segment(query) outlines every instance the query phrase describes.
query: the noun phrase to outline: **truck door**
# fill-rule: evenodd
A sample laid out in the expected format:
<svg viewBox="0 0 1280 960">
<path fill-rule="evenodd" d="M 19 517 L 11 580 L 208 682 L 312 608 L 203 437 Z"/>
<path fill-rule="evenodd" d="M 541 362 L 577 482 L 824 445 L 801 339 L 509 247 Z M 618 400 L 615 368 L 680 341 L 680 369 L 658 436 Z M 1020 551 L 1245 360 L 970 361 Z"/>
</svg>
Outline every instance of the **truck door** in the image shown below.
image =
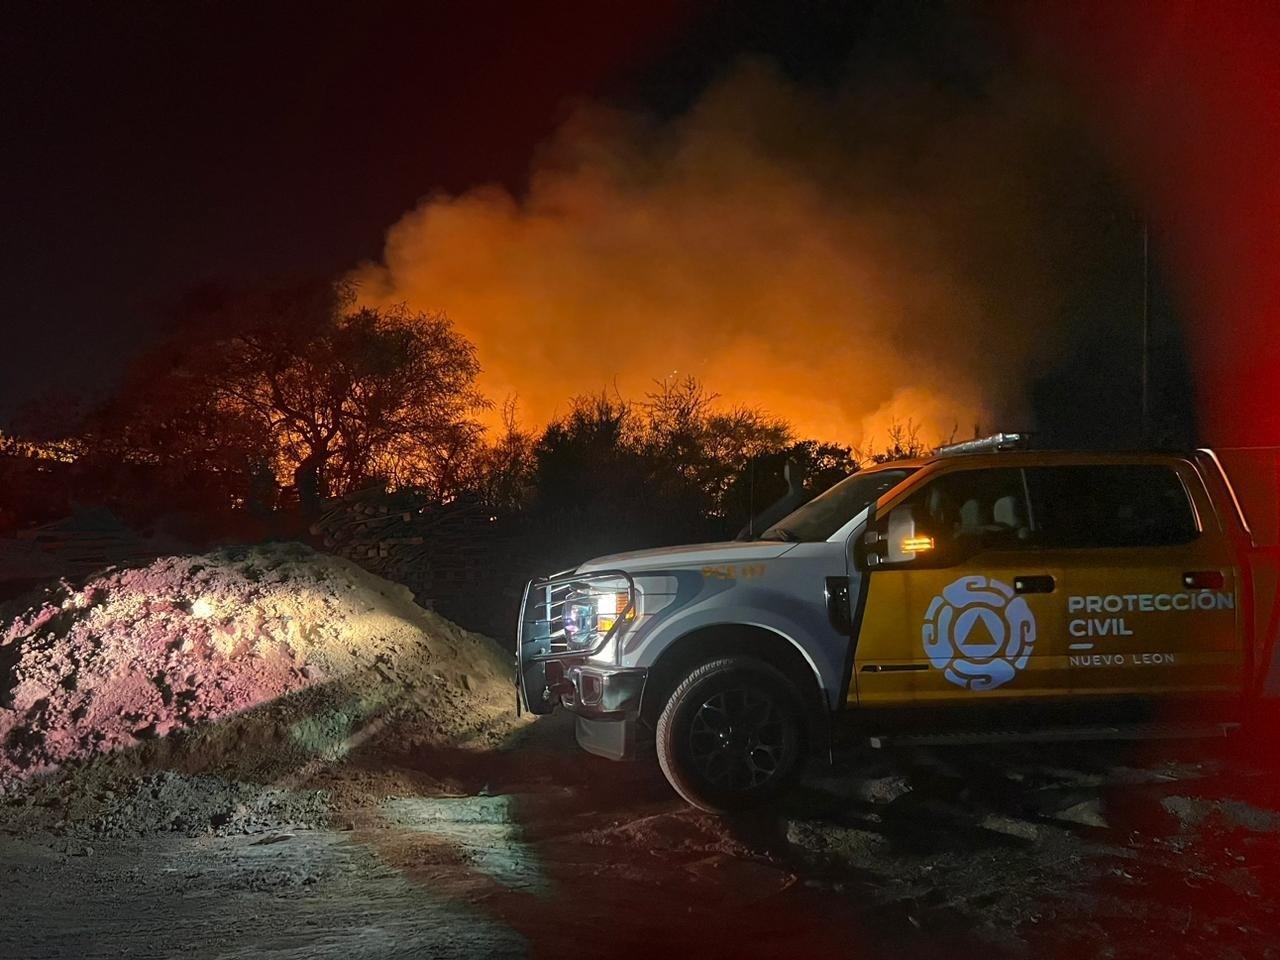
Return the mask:
<svg viewBox="0 0 1280 960">
<path fill-rule="evenodd" d="M 1229 692 L 1239 690 L 1244 656 L 1236 619 L 1237 602 L 1233 552 L 1197 472 L 1183 461 L 1145 462 L 1029 467 L 1026 471 L 1035 538 L 1059 580 L 1056 599 L 1066 620 L 1067 660 L 1071 688 L 1075 693 L 1107 695 Z"/>
<path fill-rule="evenodd" d="M 855 641 L 850 698 L 869 705 L 1013 698 L 1066 694 L 1062 605 L 1055 578 L 1035 546 L 1024 477 L 1018 468 L 948 470 L 914 490 L 875 521 L 866 542 L 855 546 L 857 563 L 864 570 L 866 595 Z"/>
</svg>

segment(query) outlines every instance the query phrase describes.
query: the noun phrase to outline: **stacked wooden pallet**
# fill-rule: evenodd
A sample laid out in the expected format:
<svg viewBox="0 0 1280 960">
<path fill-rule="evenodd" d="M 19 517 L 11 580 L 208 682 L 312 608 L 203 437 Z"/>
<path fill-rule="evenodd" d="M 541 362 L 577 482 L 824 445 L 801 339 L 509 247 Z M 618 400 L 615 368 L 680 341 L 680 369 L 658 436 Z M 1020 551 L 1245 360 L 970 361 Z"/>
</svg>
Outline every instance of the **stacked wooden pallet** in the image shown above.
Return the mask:
<svg viewBox="0 0 1280 960">
<path fill-rule="evenodd" d="M 377 488 L 368 488 L 328 502 L 319 517 L 309 528 L 326 550 L 357 560 L 363 560 L 389 556 L 393 547 L 423 545 L 422 535 L 408 534 L 422 505 L 409 494 L 389 494 Z"/>
<path fill-rule="evenodd" d="M 97 570 L 109 565 L 133 562 L 155 556 L 156 546 L 143 539 L 106 508 L 77 509 L 71 516 L 46 524 L 18 532 L 15 538 L 60 576 L 72 576 Z"/>
<path fill-rule="evenodd" d="M 422 605 L 443 603 L 446 608 L 491 572 L 499 546 L 498 519 L 476 502 L 458 501 L 441 505 L 414 491 L 387 491 L 371 487 L 327 502 L 310 529 L 319 547 L 355 562 L 374 573 L 410 587 Z"/>
</svg>

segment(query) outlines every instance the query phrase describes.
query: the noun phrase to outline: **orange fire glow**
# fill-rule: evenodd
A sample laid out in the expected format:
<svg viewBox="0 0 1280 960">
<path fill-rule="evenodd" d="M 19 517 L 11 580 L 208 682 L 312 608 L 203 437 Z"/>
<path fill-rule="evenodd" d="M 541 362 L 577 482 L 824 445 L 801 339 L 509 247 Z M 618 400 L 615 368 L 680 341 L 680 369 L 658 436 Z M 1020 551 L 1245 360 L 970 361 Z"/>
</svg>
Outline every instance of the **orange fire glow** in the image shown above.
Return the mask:
<svg viewBox="0 0 1280 960">
<path fill-rule="evenodd" d="M 748 64 L 708 92 L 686 116 L 664 125 L 601 109 L 583 109 L 542 153 L 521 199 L 496 186 L 427 200 L 390 229 L 382 262 L 355 270 L 363 299 L 372 304 L 406 303 L 413 309 L 444 310 L 478 347 L 484 391 L 498 402 L 515 394 L 524 421 L 534 426 L 565 410 L 572 395 L 609 389 L 637 399 L 660 378 L 693 374 L 729 403 L 759 407 L 791 422 L 799 434 L 863 445 L 884 439 L 889 421 L 915 420 L 926 442 L 969 430 L 1021 405 L 1024 376 L 1044 338 L 1034 317 L 1049 288 L 1028 253 L 1024 150 L 1041 134 L 1032 123 L 953 114 L 946 125 L 931 124 L 937 103 L 895 114 L 892 146 L 854 142 L 848 125 L 857 102 L 792 86 L 764 65 Z"/>
</svg>

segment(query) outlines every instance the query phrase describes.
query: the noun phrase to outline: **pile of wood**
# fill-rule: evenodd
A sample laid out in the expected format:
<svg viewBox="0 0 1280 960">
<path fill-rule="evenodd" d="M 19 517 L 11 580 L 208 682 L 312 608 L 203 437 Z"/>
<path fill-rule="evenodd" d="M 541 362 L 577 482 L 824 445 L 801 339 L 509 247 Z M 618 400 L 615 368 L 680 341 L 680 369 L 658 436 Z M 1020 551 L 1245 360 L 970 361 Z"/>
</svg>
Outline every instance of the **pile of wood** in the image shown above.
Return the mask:
<svg viewBox="0 0 1280 960">
<path fill-rule="evenodd" d="M 370 488 L 328 501 L 310 529 L 320 548 L 353 561 L 372 572 L 410 587 L 420 604 L 447 611 L 490 578 L 502 539 L 499 520 L 478 503 L 458 501 L 441 506 L 412 491 L 387 492 L 379 488 Z"/>
<path fill-rule="evenodd" d="M 50 523 L 19 531 L 14 539 L 0 544 L 0 578 L 6 578 L 10 573 L 31 578 L 56 576 L 74 577 L 112 565 L 125 564 L 152 558 L 157 552 L 157 545 L 141 537 L 106 508 L 79 508 L 69 516 Z"/>
<path fill-rule="evenodd" d="M 326 502 L 319 517 L 309 529 L 327 551 L 360 561 L 388 558 L 396 548 L 422 547 L 426 541 L 421 533 L 408 533 L 415 525 L 415 516 L 423 507 L 409 494 L 389 494 L 377 488 L 371 488 Z"/>
</svg>

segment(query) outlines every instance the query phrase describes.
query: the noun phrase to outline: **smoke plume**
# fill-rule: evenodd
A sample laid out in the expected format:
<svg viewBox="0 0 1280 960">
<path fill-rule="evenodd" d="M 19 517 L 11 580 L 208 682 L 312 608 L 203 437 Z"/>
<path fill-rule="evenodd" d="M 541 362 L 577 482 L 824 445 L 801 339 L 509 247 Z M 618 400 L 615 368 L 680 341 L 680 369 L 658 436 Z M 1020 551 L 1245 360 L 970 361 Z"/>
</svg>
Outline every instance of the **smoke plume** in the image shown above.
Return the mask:
<svg viewBox="0 0 1280 960">
<path fill-rule="evenodd" d="M 790 421 L 800 434 L 858 444 L 883 440 L 889 421 L 914 419 L 926 441 L 974 428 L 1025 428 L 1027 374 L 1048 344 L 1044 330 L 1055 309 L 1044 170 L 1071 185 L 1069 139 L 1035 93 L 1022 84 L 976 98 L 910 85 L 821 91 L 795 85 L 764 62 L 744 62 L 676 118 L 662 121 L 595 106 L 582 106 L 536 158 L 525 193 L 518 197 L 497 186 L 428 198 L 389 230 L 383 262 L 356 270 L 363 300 L 445 311 L 478 348 L 484 390 L 494 399 L 517 395 L 523 419 L 536 424 L 564 410 L 570 395 L 610 388 L 637 397 L 665 376 L 693 374 L 729 402 L 756 406 Z"/>
</svg>

